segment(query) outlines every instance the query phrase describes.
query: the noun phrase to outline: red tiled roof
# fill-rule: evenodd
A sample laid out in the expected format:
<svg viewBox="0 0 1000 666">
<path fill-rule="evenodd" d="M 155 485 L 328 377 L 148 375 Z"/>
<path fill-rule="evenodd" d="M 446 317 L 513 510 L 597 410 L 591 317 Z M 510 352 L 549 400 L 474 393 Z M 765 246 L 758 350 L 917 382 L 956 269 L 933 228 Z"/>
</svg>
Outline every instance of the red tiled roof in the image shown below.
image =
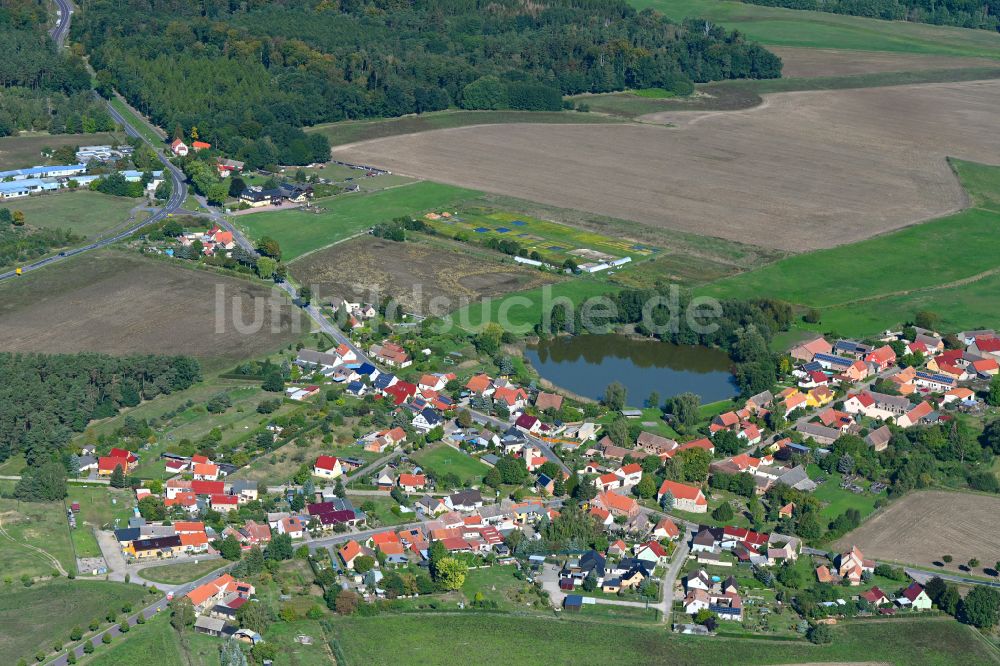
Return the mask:
<svg viewBox="0 0 1000 666">
<path fill-rule="evenodd" d="M 659 494 L 663 494 L 669 491 L 675 499 L 695 500 L 698 505 L 706 504 L 707 502 L 700 488 L 683 484 L 668 480 L 664 480 L 659 490 Z"/>
<path fill-rule="evenodd" d="M 337 458 L 332 456 L 322 455 L 317 458 L 314 467 L 320 469 L 331 471 L 334 470 L 337 463 Z"/>
</svg>

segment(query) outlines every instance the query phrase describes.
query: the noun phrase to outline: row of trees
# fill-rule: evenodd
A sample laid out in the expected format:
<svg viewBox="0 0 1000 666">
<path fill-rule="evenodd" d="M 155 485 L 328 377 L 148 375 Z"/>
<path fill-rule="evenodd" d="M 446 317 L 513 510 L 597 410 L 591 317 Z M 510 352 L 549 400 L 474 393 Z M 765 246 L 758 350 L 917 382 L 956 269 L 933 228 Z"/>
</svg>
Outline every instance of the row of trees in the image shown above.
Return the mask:
<svg viewBox="0 0 1000 666">
<path fill-rule="evenodd" d="M 940 25 L 948 25 L 977 29 L 1000 30 L 1000 3 L 996 0 L 748 0 L 754 4 L 795 9 L 821 11 L 888 20 L 902 20 Z"/>
</svg>

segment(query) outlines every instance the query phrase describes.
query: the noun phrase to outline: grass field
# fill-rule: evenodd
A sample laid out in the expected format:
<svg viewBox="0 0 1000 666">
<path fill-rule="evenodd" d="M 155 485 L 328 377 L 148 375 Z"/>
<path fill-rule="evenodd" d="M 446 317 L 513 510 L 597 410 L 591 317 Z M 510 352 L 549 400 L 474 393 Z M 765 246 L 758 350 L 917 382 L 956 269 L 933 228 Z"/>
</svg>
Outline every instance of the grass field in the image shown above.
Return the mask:
<svg viewBox="0 0 1000 666">
<path fill-rule="evenodd" d="M 952 55 L 1000 58 L 1000 35 L 987 30 L 972 30 L 915 23 L 883 21 L 853 16 L 752 5 L 726 0 L 629 0 L 637 8 L 653 8 L 678 21 L 688 17 L 708 18 L 730 29 L 737 29 L 746 37 L 768 45 Z"/>
<path fill-rule="evenodd" d="M 644 627 L 624 622 L 588 622 L 582 614 L 552 619 L 465 613 L 383 616 L 372 618 L 337 618 L 333 623 L 334 632 L 343 649 L 349 665 L 397 663 L 399 654 L 406 654 L 411 662 L 429 666 L 467 665 L 470 652 L 481 654 L 502 654 L 509 663 L 567 665 L 615 663 L 621 659 L 623 646 L 628 646 L 629 663 L 643 665 L 670 663 L 685 666 L 737 663 L 750 665 L 837 662 L 857 662 L 860 654 L 866 662 L 918 666 L 949 666 L 958 660 L 971 664 L 1000 664 L 997 654 L 974 634 L 973 630 L 949 618 L 852 623 L 834 628 L 834 643 L 822 646 L 799 642 L 715 638 L 711 639 L 673 635 L 661 627 Z"/>
<path fill-rule="evenodd" d="M 543 311 L 547 305 L 551 306 L 558 298 L 566 297 L 577 306 L 589 298 L 611 294 L 618 291 L 618 287 L 598 279 L 582 276 L 570 280 L 494 299 L 490 299 L 461 308 L 449 316 L 455 324 L 466 330 L 475 330 L 489 322 L 498 322 L 508 330 L 523 334 L 530 332 L 535 324 L 541 321 Z"/>
<path fill-rule="evenodd" d="M 504 123 L 592 123 L 609 122 L 608 118 L 584 113 L 568 112 L 488 111 L 469 111 L 450 110 L 396 118 L 365 120 L 354 120 L 318 125 L 307 129 L 308 132 L 317 132 L 326 135 L 333 146 L 371 139 L 430 130 L 474 125 Z"/>
<path fill-rule="evenodd" d="M 992 567 L 1000 547 L 1000 538 L 994 528 L 995 517 L 1000 509 L 1000 499 L 996 496 L 946 491 L 922 491 L 911 493 L 893 503 L 835 544 L 837 548 L 857 545 L 868 557 L 932 568 L 946 554 L 954 556 L 954 563 L 944 566 L 952 571 L 972 558 L 979 558 L 985 566 Z M 982 575 L 980 570 L 971 573 Z"/>
<path fill-rule="evenodd" d="M 991 306 L 978 301 L 977 295 L 997 294 L 992 288 L 1000 262 L 1000 168 L 952 159 L 952 166 L 970 198 L 972 207 L 955 214 L 856 243 L 786 258 L 766 267 L 725 279 L 698 289 L 701 294 L 719 297 L 769 296 L 823 310 L 822 330 L 838 330 L 846 334 L 873 333 L 906 319 L 922 307 L 914 298 L 929 300 L 928 308 L 937 311 L 942 305 L 949 310 L 941 313 L 949 327 L 959 328 L 974 325 L 997 312 L 998 300 Z M 976 238 L 977 252 L 964 254 L 958 261 L 942 248 L 963 246 L 969 238 Z M 908 310 L 901 319 L 889 318 L 890 314 L 899 317 L 897 303 Z M 875 316 L 875 322 L 864 319 L 868 313 Z"/>
<path fill-rule="evenodd" d="M 115 133 L 73 134 L 52 135 L 45 133 L 28 133 L 0 138 L 0 170 L 24 168 L 43 164 L 44 160 L 41 154 L 42 149 L 55 149 L 63 146 L 100 145 L 116 144 L 124 140 L 124 135 Z"/>
<path fill-rule="evenodd" d="M 163 612 L 150 619 L 145 625 L 132 627 L 131 631 L 125 636 L 119 637 L 110 645 L 97 648 L 91 661 L 82 662 L 94 666 L 133 666 L 137 664 L 152 666 L 173 666 L 177 665 L 190 666 L 213 665 L 218 663 L 218 649 L 219 639 L 199 635 L 190 630 L 186 637 L 190 645 L 194 638 L 200 647 L 204 642 L 211 641 L 211 659 L 189 658 L 188 651 L 182 649 L 181 642 L 176 632 L 169 623 L 169 613 Z"/>
<path fill-rule="evenodd" d="M 225 560 L 213 559 L 196 562 L 187 562 L 175 564 L 169 564 L 146 568 L 142 570 L 142 578 L 153 582 L 169 584 L 182 584 L 196 580 L 226 564 Z"/>
<path fill-rule="evenodd" d="M 5 204 L 12 208 L 24 212 L 26 224 L 46 228 L 70 229 L 77 234 L 92 239 L 106 231 L 126 222 L 133 207 L 141 203 L 141 200 L 114 196 L 85 190 L 76 192 L 68 192 L 30 197 Z"/>
<path fill-rule="evenodd" d="M 58 571 L 54 558 L 66 572 L 75 571 L 75 562 L 67 518 L 63 502 L 47 502 L 43 503 L 25 502 L 9 499 L 0 499 L 0 518 L 2 526 L 0 533 L 0 561 L 3 565 L 0 571 L 5 584 L 8 579 L 18 584 L 22 574 L 34 577 L 49 576 Z M 13 490 L 14 481 L 0 482 L 6 491 Z"/>
<path fill-rule="evenodd" d="M 439 479 L 444 474 L 451 473 L 457 475 L 464 485 L 478 485 L 489 470 L 488 466 L 476 459 L 445 444 L 426 448 L 410 455 L 411 460 Z"/>
<path fill-rule="evenodd" d="M 76 502 L 80 502 L 80 511 L 77 515 L 77 527 L 70 532 L 77 557 L 101 557 L 101 551 L 92 529 L 112 529 L 116 527 L 127 526 L 128 520 L 133 514 L 134 495 L 129 491 L 113 489 L 106 486 L 94 487 L 70 485 L 66 505 Z"/>
<path fill-rule="evenodd" d="M 429 182 L 418 182 L 413 184 L 367 194 L 347 194 L 316 203 L 324 212 L 312 213 L 295 210 L 258 213 L 236 217 L 236 224 L 242 228 L 253 238 L 267 236 L 277 239 L 282 249 L 282 256 L 285 261 L 291 261 L 304 254 L 366 231 L 373 225 L 404 215 L 419 215 L 429 210 L 452 206 L 457 202 L 478 195 L 475 191 Z"/>
<path fill-rule="evenodd" d="M 184 267 L 179 263 L 154 260 L 115 250 L 103 250 L 71 258 L 58 267 L 35 271 L 0 286 L 0 334 L 6 351 L 43 351 L 48 353 L 94 351 L 116 354 L 140 353 L 191 354 L 199 357 L 207 368 L 230 367 L 236 360 L 252 357 L 292 342 L 301 334 L 302 313 L 279 294 L 254 283 Z M 236 313 L 234 302 L 240 307 L 245 326 L 238 329 L 233 323 Z M 257 327 L 251 326 L 256 307 L 263 315 Z"/>
<path fill-rule="evenodd" d="M 431 308 L 442 314 L 458 307 L 459 303 L 474 302 L 484 297 L 496 297 L 515 291 L 533 288 L 559 280 L 560 276 L 515 263 L 510 257 L 495 251 L 419 234 L 412 234 L 404 244 L 365 235 L 310 254 L 291 265 L 291 273 L 300 283 L 310 285 L 315 299 L 325 301 L 335 296 L 351 301 L 377 303 L 390 294 L 405 311 L 426 314 L 431 313 Z"/>
<path fill-rule="evenodd" d="M 168 477 L 161 454 L 185 438 L 195 442 L 218 427 L 222 433 L 221 445 L 225 446 L 247 436 L 252 430 L 276 417 L 293 410 L 294 405 L 284 404 L 275 412 L 263 416 L 256 411 L 257 404 L 273 396 L 265 394 L 259 386 L 236 380 L 211 379 L 204 384 L 185 392 L 185 398 L 196 403 L 157 428 L 157 442 L 140 452 L 142 458 L 133 475 L 145 479 L 164 479 Z M 204 403 L 219 393 L 226 393 L 233 405 L 221 413 L 213 414 L 208 412 Z M 151 405 L 150 412 L 154 414 L 170 411 L 165 405 Z"/>
<path fill-rule="evenodd" d="M 55 639 L 68 644 L 70 632 L 75 625 L 85 629 L 92 620 L 100 620 L 103 627 L 105 614 L 112 608 L 118 610 L 126 602 L 135 604 L 145 596 L 145 590 L 139 586 L 105 581 L 71 581 L 63 579 L 26 588 L 19 585 L 5 586 L 0 592 L 0 654 L 7 655 L 2 659 L 5 664 L 16 664 L 19 658 L 24 657 L 31 661 L 36 650 L 51 651 Z"/>
<path fill-rule="evenodd" d="M 821 517 L 831 520 L 837 517 L 849 509 L 857 509 L 864 519 L 874 511 L 875 501 L 880 497 L 885 498 L 886 493 L 882 492 L 878 496 L 868 493 L 856 494 L 840 487 L 842 475 L 836 472 L 827 475 L 827 481 L 819 485 L 813 493 L 814 497 L 824 504 L 820 512 Z M 810 474 L 820 470 L 810 465 Z"/>
</svg>

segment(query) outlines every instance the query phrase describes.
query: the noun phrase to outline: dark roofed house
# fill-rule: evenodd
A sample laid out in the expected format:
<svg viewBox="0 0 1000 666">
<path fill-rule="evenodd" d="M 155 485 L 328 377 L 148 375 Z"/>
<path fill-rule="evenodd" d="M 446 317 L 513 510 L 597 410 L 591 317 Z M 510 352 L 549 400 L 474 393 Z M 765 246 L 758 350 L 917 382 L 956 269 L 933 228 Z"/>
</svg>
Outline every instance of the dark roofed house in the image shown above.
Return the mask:
<svg viewBox="0 0 1000 666">
<path fill-rule="evenodd" d="M 449 496 L 445 500 L 446 504 L 451 510 L 470 511 L 483 506 L 483 498 L 479 490 L 470 489 L 466 489 Z"/>
</svg>

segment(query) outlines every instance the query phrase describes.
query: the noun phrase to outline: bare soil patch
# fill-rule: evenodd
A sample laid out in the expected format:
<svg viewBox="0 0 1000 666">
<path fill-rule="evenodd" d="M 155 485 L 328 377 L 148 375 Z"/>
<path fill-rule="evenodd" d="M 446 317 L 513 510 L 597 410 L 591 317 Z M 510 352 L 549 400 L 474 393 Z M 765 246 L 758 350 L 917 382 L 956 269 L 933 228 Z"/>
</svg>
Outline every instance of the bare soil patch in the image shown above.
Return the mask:
<svg viewBox="0 0 1000 666">
<path fill-rule="evenodd" d="M 560 206 L 636 221 L 655 227 L 673 229 L 791 251 L 802 251 L 852 242 L 954 211 L 966 205 L 964 194 L 945 161 L 947 155 L 994 165 L 1000 158 L 1000 133 L 995 132 L 1000 104 L 1000 80 L 775 94 L 753 109 L 729 112 L 665 112 L 642 117 L 648 122 L 671 124 L 671 128 L 645 125 L 498 125 L 461 128 L 374 140 L 334 149 L 337 159 L 378 164 L 403 173 Z"/>
<path fill-rule="evenodd" d="M 970 67 L 988 67 L 997 65 L 999 61 L 989 58 L 965 57 L 925 54 L 788 47 L 768 47 L 771 51 L 780 56 L 784 64 L 782 75 L 788 78 L 837 76 L 889 72 L 955 69 Z"/>
<path fill-rule="evenodd" d="M 868 558 L 911 564 L 926 568 L 932 567 L 946 554 L 952 555 L 955 561 L 947 567 L 957 571 L 957 566 L 975 557 L 983 562 L 982 566 L 992 566 L 996 554 L 1000 549 L 1000 534 L 996 529 L 996 517 L 1000 511 L 1000 497 L 967 493 L 940 491 L 922 491 L 912 493 L 892 504 L 836 543 L 836 549 L 843 550 L 856 544 Z M 984 575 L 981 569 L 971 573 Z"/>
<path fill-rule="evenodd" d="M 299 311 L 282 299 L 269 300 L 270 290 L 248 282 L 117 251 L 107 251 L 80 256 L 57 266 L 35 271 L 0 286 L 0 351 L 64 353 L 91 351 L 118 354 L 142 353 L 187 354 L 205 359 L 207 367 L 216 367 L 272 350 L 297 338 L 293 323 L 301 320 Z M 255 307 L 259 307 L 264 325 L 258 330 L 238 331 L 233 324 L 234 301 L 239 304 L 249 325 Z M 217 328 L 217 306 L 222 316 L 221 330 Z M 216 292 L 224 294 L 224 303 L 217 303 Z"/>
<path fill-rule="evenodd" d="M 387 295 L 396 299 L 406 311 L 425 313 L 439 310 L 443 315 L 457 308 L 462 299 L 473 301 L 537 287 L 557 281 L 555 276 L 515 264 L 511 258 L 440 239 L 399 242 L 385 240 L 369 236 L 363 236 L 310 254 L 291 265 L 292 274 L 303 283 L 312 285 L 314 294 L 324 301 L 333 296 L 375 303 Z"/>
</svg>

